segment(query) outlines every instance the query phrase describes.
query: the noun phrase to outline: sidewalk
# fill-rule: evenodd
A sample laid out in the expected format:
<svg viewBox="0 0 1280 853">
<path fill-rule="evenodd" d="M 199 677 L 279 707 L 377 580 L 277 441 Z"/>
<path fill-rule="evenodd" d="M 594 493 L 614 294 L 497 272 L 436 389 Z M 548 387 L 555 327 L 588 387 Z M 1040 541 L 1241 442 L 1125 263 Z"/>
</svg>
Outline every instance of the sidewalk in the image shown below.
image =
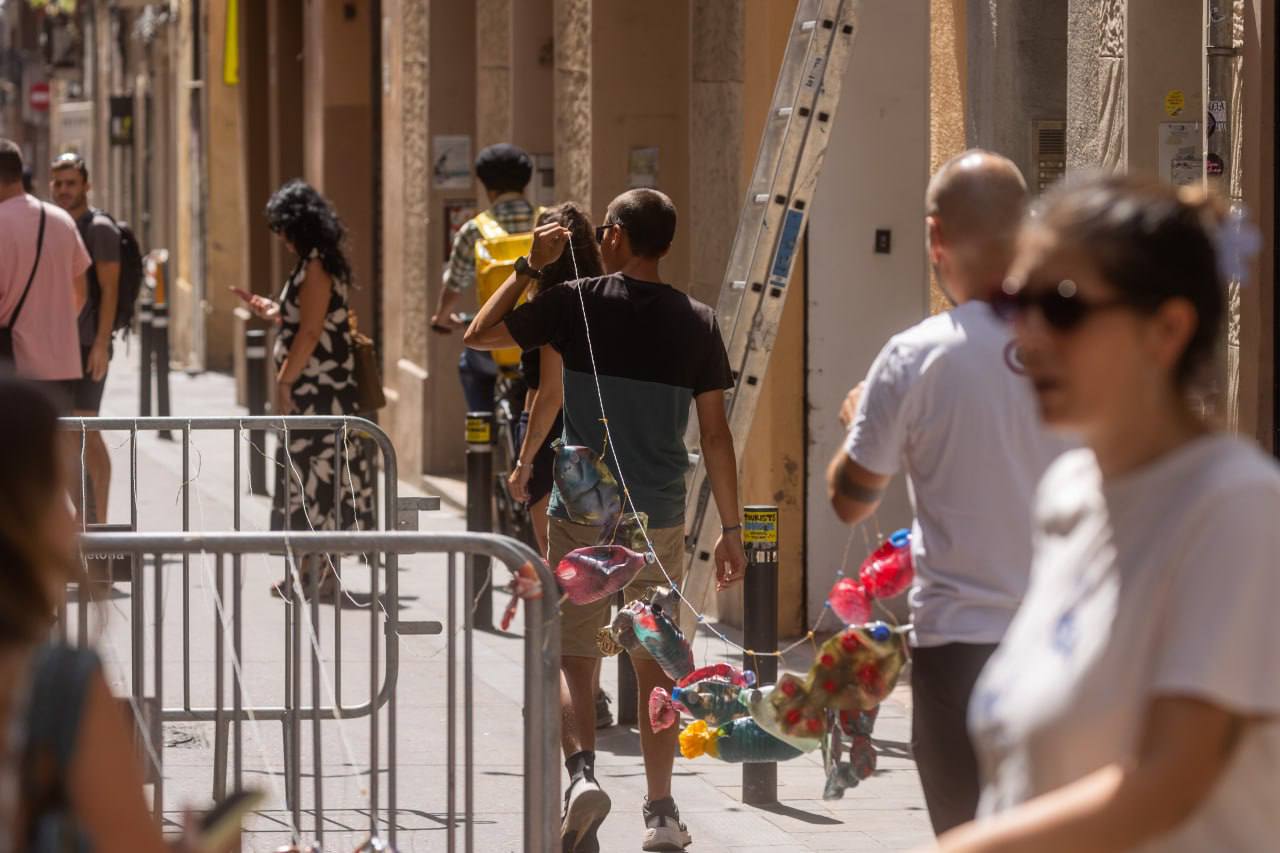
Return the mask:
<svg viewBox="0 0 1280 853">
<path fill-rule="evenodd" d="M 861 851 L 910 848 L 932 840 L 916 772 L 908 753 L 910 692 L 902 685 L 884 706 L 875 732 L 880 754 L 878 773 L 838 801 L 822 802 L 821 755 L 810 754 L 779 765 L 779 805 L 770 809 L 741 804 L 741 768 L 711 759 L 677 760 L 674 793 L 698 851 Z M 520 819 L 523 645 L 518 634 L 475 633 L 476 850 L 520 850 Z M 444 850 L 446 825 L 445 738 L 445 638 L 441 636 L 402 637 L 399 688 L 399 849 Z M 181 565 L 165 566 L 165 704 L 212 704 L 213 630 L 209 563 L 191 559 L 191 681 L 183 684 Z M 268 595 L 269 582 L 284 574 L 280 557 L 246 559 L 244 680 L 247 694 L 259 705 L 283 702 L 283 604 Z M 360 839 L 367 785 L 367 720 L 324 723 L 326 850 L 351 850 Z M 639 812 L 645 789 L 637 730 L 618 727 L 599 733 L 597 775 L 613 800 L 613 813 L 600 830 L 602 851 L 638 850 L 643 828 Z M 270 789 L 269 799 L 248 824 L 245 849 L 271 850 L 288 840 L 287 817 L 280 794 L 283 760 L 279 726 L 245 726 L 245 783 Z M 165 727 L 166 820 L 176 826 L 182 805 L 207 805 L 211 792 L 213 727 L 205 724 L 174 724 Z M 181 529 L 181 444 L 142 434 L 138 443 L 138 503 L 142 530 Z M 190 511 L 193 529 L 228 529 L 231 520 L 233 439 L 227 434 L 194 433 Z M 445 619 L 445 559 L 422 555 L 401 560 L 401 619 Z M 173 374 L 171 382 L 174 415 L 238 415 L 229 376 Z M 115 690 L 127 691 L 129 586 L 123 583 L 94 623 Z M 360 609 L 344 608 L 342 656 L 345 702 L 363 702 L 369 680 L 369 636 Z M 136 344 L 131 355 L 120 352 L 111 367 L 103 415 L 125 417 L 137 415 Z M 430 491 L 445 496 L 441 511 L 422 515 L 422 530 L 462 530 L 465 524 L 456 502 L 466 497 L 460 483 L 432 478 Z M 127 433 L 108 436 L 114 461 L 111 521 L 127 521 L 129 500 Z M 270 502 L 245 494 L 244 529 L 264 529 Z M 699 635 L 694 646 L 699 663 L 733 659 L 722 642 Z M 344 563 L 344 580 L 355 599 L 370 586 L 367 569 Z M 812 652 L 806 645 L 786 658 L 782 669 L 804 672 Z M 321 642 L 328 655 L 333 653 L 330 605 L 322 615 Z M 602 683 L 616 697 L 616 664 L 607 660 Z M 303 773 L 310 767 L 311 728 L 304 724 Z M 310 777 L 304 783 L 304 807 L 311 806 Z M 502 592 L 493 601 L 498 614 L 507 600 Z M 506 571 L 495 566 L 495 582 L 504 584 Z M 310 836 L 311 815 L 303 814 L 304 835 Z M 424 491 L 405 482 L 401 495 Z M 241 464 L 247 466 L 248 446 L 242 443 Z"/>
</svg>

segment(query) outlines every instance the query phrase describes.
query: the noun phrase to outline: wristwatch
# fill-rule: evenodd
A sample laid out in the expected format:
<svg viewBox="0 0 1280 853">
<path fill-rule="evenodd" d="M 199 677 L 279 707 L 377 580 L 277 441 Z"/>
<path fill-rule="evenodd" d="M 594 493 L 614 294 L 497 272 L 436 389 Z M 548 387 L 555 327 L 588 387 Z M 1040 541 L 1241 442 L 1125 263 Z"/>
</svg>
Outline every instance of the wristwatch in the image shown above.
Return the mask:
<svg viewBox="0 0 1280 853">
<path fill-rule="evenodd" d="M 514 265 L 514 269 L 517 274 L 526 276 L 535 280 L 542 280 L 542 274 L 541 270 L 534 269 L 529 263 L 527 255 L 517 258 Z"/>
</svg>

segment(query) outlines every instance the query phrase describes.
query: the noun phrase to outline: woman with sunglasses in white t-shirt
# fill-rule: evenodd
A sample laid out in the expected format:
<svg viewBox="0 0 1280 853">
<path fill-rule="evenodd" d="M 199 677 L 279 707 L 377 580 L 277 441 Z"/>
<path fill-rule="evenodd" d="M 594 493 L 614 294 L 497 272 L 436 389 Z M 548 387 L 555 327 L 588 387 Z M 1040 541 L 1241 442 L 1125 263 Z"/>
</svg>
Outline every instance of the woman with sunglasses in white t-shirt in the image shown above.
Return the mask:
<svg viewBox="0 0 1280 853">
<path fill-rule="evenodd" d="M 1280 650 L 1274 623 L 1280 591 L 1280 471 L 1255 445 L 1214 430 L 1192 398 L 1195 384 L 1211 364 L 1224 309 L 1226 280 L 1244 242 L 1239 220 L 1231 220 L 1202 193 L 1131 177 L 1107 176 L 1057 189 L 1028 222 L 1000 310 L 1013 318 L 1020 350 L 1046 424 L 1076 435 L 1086 447 L 1060 457 L 1040 484 L 1035 517 L 1035 551 L 1030 589 L 1008 633 L 978 681 L 968 714 L 984 778 L 978 820 L 941 837 L 945 851 L 1259 850 L 1280 843 Z"/>
</svg>

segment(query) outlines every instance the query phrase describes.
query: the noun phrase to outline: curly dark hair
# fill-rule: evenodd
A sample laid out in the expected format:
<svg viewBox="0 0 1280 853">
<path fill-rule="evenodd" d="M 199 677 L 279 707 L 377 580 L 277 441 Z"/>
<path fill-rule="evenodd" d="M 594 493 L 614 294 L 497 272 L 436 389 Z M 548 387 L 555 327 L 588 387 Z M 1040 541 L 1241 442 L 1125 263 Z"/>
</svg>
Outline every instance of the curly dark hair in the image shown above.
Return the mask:
<svg viewBox="0 0 1280 853">
<path fill-rule="evenodd" d="M 571 233 L 572 257 L 567 247 L 558 260 L 546 266 L 535 293 L 553 285 L 579 278 L 594 278 L 604 274 L 601 253 L 595 238 L 595 230 L 589 215 L 575 202 L 566 202 L 545 210 L 536 222 L 539 226 L 552 222 L 569 229 Z"/>
<path fill-rule="evenodd" d="M 270 228 L 275 233 L 283 235 L 301 259 L 307 258 L 313 250 L 317 252 L 323 268 L 334 278 L 352 284 L 352 271 L 343 249 L 346 237 L 346 228 L 328 200 L 305 181 L 294 179 L 281 186 L 271 197 L 264 211 Z"/>
</svg>

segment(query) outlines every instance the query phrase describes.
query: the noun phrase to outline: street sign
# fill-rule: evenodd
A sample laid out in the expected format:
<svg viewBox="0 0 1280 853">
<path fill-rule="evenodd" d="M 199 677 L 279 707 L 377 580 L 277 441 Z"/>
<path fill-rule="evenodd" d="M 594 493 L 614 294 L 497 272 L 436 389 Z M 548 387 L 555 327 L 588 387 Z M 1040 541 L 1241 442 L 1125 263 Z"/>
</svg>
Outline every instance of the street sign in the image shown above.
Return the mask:
<svg viewBox="0 0 1280 853">
<path fill-rule="evenodd" d="M 31 84 L 29 94 L 29 105 L 32 110 L 43 112 L 47 112 L 50 104 L 50 88 L 48 82 L 35 82 Z"/>
</svg>

